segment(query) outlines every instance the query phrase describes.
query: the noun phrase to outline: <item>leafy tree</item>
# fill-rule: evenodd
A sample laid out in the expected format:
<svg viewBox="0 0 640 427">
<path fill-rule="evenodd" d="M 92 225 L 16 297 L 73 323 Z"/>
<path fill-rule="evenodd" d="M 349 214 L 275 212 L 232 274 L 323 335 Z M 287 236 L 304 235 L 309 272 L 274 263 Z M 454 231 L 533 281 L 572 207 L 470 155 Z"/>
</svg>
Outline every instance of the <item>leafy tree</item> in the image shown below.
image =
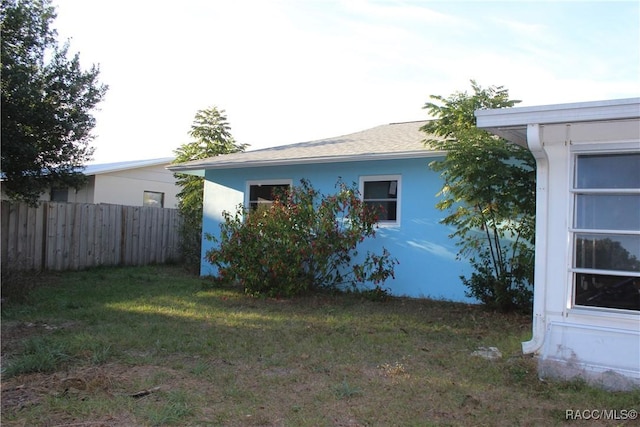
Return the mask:
<svg viewBox="0 0 640 427">
<path fill-rule="evenodd" d="M 440 138 L 429 138 L 425 141 L 431 148 L 446 151 L 446 158 L 431 162 L 430 167 L 435 171 L 440 172 L 444 182 L 437 208 L 449 213 L 441 222 L 456 228 L 450 237 L 458 239 L 459 257 L 468 257 L 475 270 L 469 278 L 461 277 L 469 290 L 467 294 L 492 307 L 507 311 L 518 308 L 530 309 L 532 297 L 535 213 L 535 160 L 529 151 L 476 127 L 474 111 L 478 109 L 508 108 L 520 101 L 509 100 L 508 91 L 500 87 L 482 88 L 472 80 L 473 95 L 457 92 L 447 98 L 433 95 L 424 108 L 437 119 L 424 125 L 422 131 Z"/>
<path fill-rule="evenodd" d="M 209 261 L 218 267 L 219 281 L 230 284 L 240 283 L 248 294 L 276 297 L 290 297 L 309 291 L 321 289 L 359 291 L 372 298 L 383 299 L 388 293 L 382 286 L 387 279 L 394 276 L 394 266 L 397 262 L 385 248 L 380 255 L 369 252 L 357 264 L 358 254 L 357 246 L 367 238 L 374 237 L 377 219 L 377 210 L 363 203 L 354 184 L 351 188 L 339 180 L 336 194 L 324 195 L 315 190 L 308 181 L 302 180 L 300 185 L 292 187 L 286 194 L 276 195 L 275 200 L 270 206 L 248 212 L 240 205 L 235 213 L 225 212 L 219 237 L 208 236 L 218 245 L 207 252 L 206 256 Z M 373 288 L 363 290 L 362 285 L 372 282 Z"/>
<path fill-rule="evenodd" d="M 70 57 L 68 42 L 60 47 L 56 40 L 57 32 L 51 27 L 56 14 L 50 0 L 2 0 L 0 11 L 2 21 L 1 38 L 2 79 L 1 84 L 1 137 L 2 143 L 1 166 L 5 181 L 3 185 L 8 197 L 35 205 L 40 195 L 53 186 L 79 186 L 86 178 L 82 173 L 83 166 L 91 157 L 93 149 L 89 147 L 95 122 L 91 112 L 104 96 L 108 87 L 98 82 L 99 69 L 95 65 L 85 72 L 81 69 L 78 52 Z"/>
<path fill-rule="evenodd" d="M 214 106 L 197 112 L 189 134 L 195 140 L 184 144 L 174 151 L 176 157 L 173 163 L 180 163 L 204 159 L 223 154 L 243 151 L 249 145 L 237 143 L 232 136 L 230 126 L 225 115 L 225 111 Z M 200 265 L 202 230 L 203 188 L 205 178 L 181 173 L 175 173 L 175 177 L 178 185 L 183 189 L 177 195 L 179 199 L 178 208 L 182 215 L 181 236 L 182 240 L 181 245 L 182 254 L 187 267 L 194 272 L 198 270 Z"/>
</svg>

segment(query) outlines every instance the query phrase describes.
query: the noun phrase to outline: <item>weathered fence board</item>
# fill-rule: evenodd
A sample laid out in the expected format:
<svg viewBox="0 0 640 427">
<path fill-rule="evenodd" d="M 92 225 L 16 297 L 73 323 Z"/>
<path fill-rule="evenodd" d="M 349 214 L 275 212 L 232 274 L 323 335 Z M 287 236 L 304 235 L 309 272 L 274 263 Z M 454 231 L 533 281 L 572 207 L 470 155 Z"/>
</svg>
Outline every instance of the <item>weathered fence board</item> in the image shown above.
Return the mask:
<svg viewBox="0 0 640 427">
<path fill-rule="evenodd" d="M 43 202 L 37 207 L 31 207 L 23 203 L 1 201 L 1 261 L 4 268 L 26 270 L 73 270 L 102 265 L 139 265 L 168 262 L 179 258 L 179 243 L 178 228 L 180 220 L 178 210 L 104 204 L 86 204 Z"/>
</svg>

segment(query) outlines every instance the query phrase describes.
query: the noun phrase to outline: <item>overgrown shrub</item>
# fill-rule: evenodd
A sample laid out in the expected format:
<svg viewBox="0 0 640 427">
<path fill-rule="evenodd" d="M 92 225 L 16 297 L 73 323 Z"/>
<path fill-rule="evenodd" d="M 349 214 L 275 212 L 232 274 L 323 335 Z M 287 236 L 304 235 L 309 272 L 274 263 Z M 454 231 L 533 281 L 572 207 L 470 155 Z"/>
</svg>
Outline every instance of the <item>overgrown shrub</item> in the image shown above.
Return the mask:
<svg viewBox="0 0 640 427">
<path fill-rule="evenodd" d="M 306 180 L 301 180 L 300 186 L 294 186 L 284 194 L 279 194 L 271 205 L 250 212 L 239 206 L 235 213 L 225 212 L 219 237 L 207 236 L 217 245 L 206 253 L 207 260 L 218 268 L 218 279 L 224 283 L 240 283 L 248 294 L 271 296 L 290 297 L 312 290 L 322 289 L 335 290 L 356 290 L 371 285 L 379 292 L 383 292 L 382 286 L 389 277 L 394 277 L 394 266 L 397 262 L 385 248 L 380 254 L 368 252 L 360 258 L 358 245 L 368 238 L 374 237 L 378 215 L 376 209 L 363 203 L 355 186 L 348 186 L 340 180 L 336 185 L 337 193 L 332 195 L 322 195 Z"/>
</svg>

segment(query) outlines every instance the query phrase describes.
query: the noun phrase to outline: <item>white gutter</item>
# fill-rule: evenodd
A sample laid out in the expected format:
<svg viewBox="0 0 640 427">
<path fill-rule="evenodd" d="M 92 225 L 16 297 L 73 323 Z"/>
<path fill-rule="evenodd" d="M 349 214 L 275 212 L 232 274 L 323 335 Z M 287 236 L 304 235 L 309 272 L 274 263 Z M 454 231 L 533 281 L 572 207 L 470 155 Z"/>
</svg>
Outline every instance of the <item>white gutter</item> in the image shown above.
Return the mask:
<svg viewBox="0 0 640 427">
<path fill-rule="evenodd" d="M 561 104 L 484 110 L 478 110 L 474 113 L 478 119 L 482 121 L 482 128 L 519 126 L 525 123 L 552 124 L 572 123 L 581 122 L 632 119 L 638 118 L 640 98 L 622 99 Z"/>
<path fill-rule="evenodd" d="M 546 259 L 547 250 L 548 216 L 548 208 L 549 164 L 547 155 L 545 151 L 539 124 L 528 124 L 527 129 L 527 145 L 536 160 L 536 225 L 535 248 L 534 296 L 533 313 L 533 335 L 531 340 L 522 343 L 523 353 L 535 353 L 542 347 L 545 337 L 546 324 L 545 319 L 547 264 Z"/>
</svg>

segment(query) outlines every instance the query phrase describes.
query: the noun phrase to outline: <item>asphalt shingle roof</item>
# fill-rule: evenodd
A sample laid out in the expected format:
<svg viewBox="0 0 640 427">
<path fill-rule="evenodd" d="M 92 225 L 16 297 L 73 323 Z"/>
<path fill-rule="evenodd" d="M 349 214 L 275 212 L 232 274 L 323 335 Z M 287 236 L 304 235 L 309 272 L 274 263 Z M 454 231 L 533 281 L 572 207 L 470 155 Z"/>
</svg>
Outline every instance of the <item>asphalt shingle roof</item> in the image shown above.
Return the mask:
<svg viewBox="0 0 640 427">
<path fill-rule="evenodd" d="M 425 157 L 432 157 L 443 153 L 426 148 L 424 142 L 426 135 L 420 129 L 428 121 L 412 121 L 414 122 L 392 123 L 354 133 L 335 137 L 250 151 L 229 154 L 173 165 L 168 168 L 175 172 L 194 172 L 200 170 L 299 164 L 306 164 L 400 158 Z"/>
</svg>

